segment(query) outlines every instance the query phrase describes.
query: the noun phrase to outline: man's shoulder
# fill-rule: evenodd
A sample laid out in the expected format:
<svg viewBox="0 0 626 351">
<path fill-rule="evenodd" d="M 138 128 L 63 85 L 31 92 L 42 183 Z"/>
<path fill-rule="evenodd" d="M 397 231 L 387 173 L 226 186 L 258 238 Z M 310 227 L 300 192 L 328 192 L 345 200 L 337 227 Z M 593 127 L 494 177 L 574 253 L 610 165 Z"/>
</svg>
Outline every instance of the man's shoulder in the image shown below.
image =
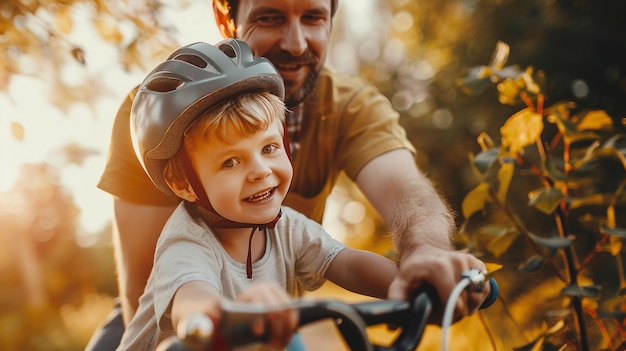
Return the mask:
<svg viewBox="0 0 626 351">
<path fill-rule="evenodd" d="M 346 105 L 351 102 L 359 104 L 363 101 L 380 94 L 376 87 L 361 78 L 352 76 L 345 73 L 333 70 L 329 68 L 324 68 L 320 73 L 317 82 L 315 92 L 310 101 L 314 101 L 314 104 L 306 107 L 314 109 L 322 109 L 322 113 L 331 114 L 338 111 L 343 111 Z"/>
<path fill-rule="evenodd" d="M 139 89 L 139 85 L 136 85 L 128 92 L 124 99 L 122 103 L 122 107 L 126 107 L 130 112 L 130 107 L 132 104 Z"/>
</svg>

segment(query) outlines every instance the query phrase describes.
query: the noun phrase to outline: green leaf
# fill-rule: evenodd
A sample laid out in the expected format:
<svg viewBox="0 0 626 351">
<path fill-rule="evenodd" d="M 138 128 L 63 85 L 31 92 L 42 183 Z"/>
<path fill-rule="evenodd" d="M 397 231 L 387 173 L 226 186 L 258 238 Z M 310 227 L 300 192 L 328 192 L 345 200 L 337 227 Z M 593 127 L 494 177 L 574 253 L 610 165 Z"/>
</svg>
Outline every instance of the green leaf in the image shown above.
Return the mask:
<svg viewBox="0 0 626 351">
<path fill-rule="evenodd" d="M 601 232 L 608 235 L 623 238 L 621 239 L 626 239 L 626 229 L 624 228 L 612 228 L 605 224 L 603 224 L 601 228 Z"/>
<path fill-rule="evenodd" d="M 544 261 L 544 260 L 541 256 L 535 255 L 529 258 L 518 267 L 518 271 L 519 270 L 523 272 L 533 272 L 539 269 L 542 265 Z"/>
<path fill-rule="evenodd" d="M 487 245 L 486 249 L 495 257 L 499 257 L 507 251 L 514 242 L 520 235 L 519 231 L 506 231 L 494 237 Z"/>
<path fill-rule="evenodd" d="M 525 108 L 511 116 L 500 129 L 502 140 L 502 146 L 509 148 L 511 153 L 516 153 L 522 151 L 523 148 L 529 145 L 533 145 L 540 137 L 544 127 L 542 116 L 535 111 L 529 108 Z"/>
<path fill-rule="evenodd" d="M 555 181 L 563 181 L 567 180 L 566 176 L 562 169 L 557 164 L 553 158 L 549 157 L 545 161 L 543 165 L 543 169 L 546 173 L 549 178 Z"/>
<path fill-rule="evenodd" d="M 571 197 L 567 200 L 569 208 L 571 209 L 580 208 L 586 206 L 609 205 L 614 198 L 609 194 L 594 194 L 584 197 L 579 197 L 575 198 Z"/>
<path fill-rule="evenodd" d="M 571 315 L 572 315 L 572 310 L 567 308 L 563 309 L 555 310 L 550 310 L 545 313 L 546 316 L 551 318 L 554 319 L 563 319 Z"/>
<path fill-rule="evenodd" d="M 542 336 L 538 338 L 529 343 L 522 346 L 513 348 L 513 351 L 531 351 L 542 350 L 541 348 L 543 347 L 545 340 L 545 338 L 546 337 Z"/>
<path fill-rule="evenodd" d="M 497 236 L 507 231 L 512 231 L 516 230 L 515 228 L 510 225 L 506 225 L 495 223 L 491 223 L 480 227 L 480 232 L 492 236 Z"/>
<path fill-rule="evenodd" d="M 484 209 L 485 204 L 489 199 L 489 187 L 487 183 L 482 182 L 469 192 L 465 197 L 462 203 L 462 209 L 463 215 L 467 220 L 475 213 Z"/>
<path fill-rule="evenodd" d="M 577 126 L 578 130 L 582 131 L 587 130 L 598 130 L 611 129 L 613 126 L 612 118 L 603 110 L 590 110 L 592 111 L 587 111 L 575 117 L 574 120 Z"/>
<path fill-rule="evenodd" d="M 501 70 L 504 66 L 509 58 L 510 50 L 510 46 L 504 42 L 500 40 L 496 42 L 496 46 L 493 53 L 489 63 L 489 66 L 496 70 Z"/>
<path fill-rule="evenodd" d="M 499 182 L 498 191 L 498 198 L 501 203 L 505 203 L 506 197 L 515 169 L 515 163 L 504 163 L 501 167 L 498 172 L 498 178 Z"/>
<path fill-rule="evenodd" d="M 617 134 L 613 136 L 606 140 L 603 146 L 607 148 L 613 148 L 618 150 L 622 150 L 626 149 L 626 134 Z"/>
<path fill-rule="evenodd" d="M 566 120 L 570 115 L 570 110 L 576 107 L 576 103 L 569 101 L 560 101 L 553 104 L 549 107 L 545 108 L 544 113 L 548 116 L 552 115 L 557 118 Z"/>
<path fill-rule="evenodd" d="M 529 232 L 529 237 L 535 242 L 549 249 L 555 250 L 565 248 L 571 246 L 573 242 L 574 236 L 562 237 L 555 236 L 557 237 L 543 238 Z"/>
<path fill-rule="evenodd" d="M 549 342 L 545 342 L 547 337 L 563 330 L 566 325 L 563 319 L 560 319 L 551 327 L 541 335 L 531 342 L 521 347 L 515 348 L 514 347 L 513 351 L 564 351 L 568 344 L 558 346 L 553 344 Z"/>
<path fill-rule="evenodd" d="M 560 190 L 553 188 L 547 188 L 542 188 L 531 191 L 528 195 L 529 198 L 528 205 L 534 207 L 540 211 L 550 216 L 558 206 L 564 197 Z"/>
<path fill-rule="evenodd" d="M 499 154 L 499 148 L 493 148 L 483 151 L 479 152 L 474 158 L 473 162 L 476 167 L 479 171 L 479 172 L 484 173 L 493 163 L 497 158 Z"/>
<path fill-rule="evenodd" d="M 621 163 L 625 171 L 626 169 L 626 157 L 623 153 L 618 150 L 614 148 L 608 147 L 601 147 L 593 150 L 593 151 L 589 156 L 584 159 L 584 161 L 603 159 L 615 159 Z"/>
<path fill-rule="evenodd" d="M 614 204 L 617 204 L 626 203 L 626 179 L 621 182 L 616 191 L 615 194 Z"/>
<path fill-rule="evenodd" d="M 520 68 L 518 65 L 510 65 L 512 66 L 508 66 L 501 69 L 495 69 L 493 70 L 493 74 L 501 80 L 508 78 L 516 78 L 520 76 L 524 73 Z"/>
<path fill-rule="evenodd" d="M 465 94 L 470 95 L 477 95 L 483 92 L 489 86 L 493 85 L 493 83 L 489 77 L 490 71 L 487 67 L 481 66 L 479 67 L 475 67 L 469 70 L 469 72 L 463 77 L 457 79 L 456 84 Z"/>
<path fill-rule="evenodd" d="M 596 299 L 600 297 L 601 290 L 601 286 L 597 285 L 591 285 L 582 287 L 577 285 L 571 285 L 564 288 L 561 292 L 566 295 L 572 297 L 582 297 Z"/>
<path fill-rule="evenodd" d="M 578 130 L 575 125 L 575 124 L 566 118 L 567 115 L 553 114 L 549 114 L 547 117 L 548 122 L 555 124 L 563 135 L 567 134 L 569 132 L 578 132 Z"/>
<path fill-rule="evenodd" d="M 513 105 L 517 104 L 520 100 L 520 93 L 523 87 L 523 82 L 520 83 L 517 79 L 508 78 L 500 82 L 497 86 L 498 94 L 498 98 L 500 103 L 508 105 Z"/>
<path fill-rule="evenodd" d="M 598 164 L 598 160 L 594 158 L 588 157 L 586 157 L 586 158 L 579 161 L 574 162 L 572 166 L 573 171 L 577 173 L 578 174 L 587 174 L 594 170 L 595 168 Z"/>
<path fill-rule="evenodd" d="M 593 132 L 580 132 L 576 131 L 574 132 L 568 131 L 563 134 L 563 136 L 564 140 L 570 144 L 576 143 L 577 142 L 586 141 L 590 142 L 601 139 L 599 135 Z"/>
</svg>

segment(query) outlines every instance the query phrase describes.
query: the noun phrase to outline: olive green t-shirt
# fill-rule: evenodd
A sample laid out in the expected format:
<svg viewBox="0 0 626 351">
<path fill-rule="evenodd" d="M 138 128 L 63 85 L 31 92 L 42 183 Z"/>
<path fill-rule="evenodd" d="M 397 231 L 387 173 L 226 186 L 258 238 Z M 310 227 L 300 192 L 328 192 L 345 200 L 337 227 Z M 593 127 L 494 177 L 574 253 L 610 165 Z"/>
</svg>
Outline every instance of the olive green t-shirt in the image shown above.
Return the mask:
<svg viewBox="0 0 626 351">
<path fill-rule="evenodd" d="M 363 80 L 323 68 L 314 90 L 304 104 L 300 136 L 300 148 L 293 158 L 294 176 L 290 191 L 284 203 L 321 223 L 326 200 L 342 171 L 353 181 L 367 163 L 378 156 L 392 150 L 403 148 L 416 152 L 406 137 L 406 133 L 399 123 L 399 115 L 392 107 L 388 99 L 375 88 Z M 98 183 L 99 188 L 126 201 L 155 206 L 176 206 L 180 200 L 175 197 L 166 195 L 157 189 L 143 170 L 134 152 L 130 136 L 130 110 L 136 87 L 126 98 L 119 109 L 114 122 L 110 146 L 105 169 Z"/>
</svg>

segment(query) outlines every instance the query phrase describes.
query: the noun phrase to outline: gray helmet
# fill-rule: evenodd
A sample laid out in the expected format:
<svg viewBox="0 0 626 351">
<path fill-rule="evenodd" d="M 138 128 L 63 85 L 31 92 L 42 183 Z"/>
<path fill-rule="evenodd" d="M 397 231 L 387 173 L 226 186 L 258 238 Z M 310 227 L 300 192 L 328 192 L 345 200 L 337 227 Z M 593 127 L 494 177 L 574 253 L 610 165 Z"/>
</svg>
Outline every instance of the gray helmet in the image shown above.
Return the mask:
<svg viewBox="0 0 626 351">
<path fill-rule="evenodd" d="M 182 47 L 174 52 L 168 59 L 152 70 L 140 85 L 132 104 L 130 120 L 131 136 L 135 152 L 142 166 L 153 182 L 160 190 L 168 194 L 173 194 L 164 180 L 163 171 L 168 159 L 175 155 L 181 145 L 184 132 L 192 122 L 204 112 L 238 94 L 255 91 L 268 91 L 284 100 L 284 82 L 270 61 L 261 57 L 254 56 L 250 48 L 244 41 L 236 39 L 226 39 L 214 45 L 200 42 Z"/>
</svg>

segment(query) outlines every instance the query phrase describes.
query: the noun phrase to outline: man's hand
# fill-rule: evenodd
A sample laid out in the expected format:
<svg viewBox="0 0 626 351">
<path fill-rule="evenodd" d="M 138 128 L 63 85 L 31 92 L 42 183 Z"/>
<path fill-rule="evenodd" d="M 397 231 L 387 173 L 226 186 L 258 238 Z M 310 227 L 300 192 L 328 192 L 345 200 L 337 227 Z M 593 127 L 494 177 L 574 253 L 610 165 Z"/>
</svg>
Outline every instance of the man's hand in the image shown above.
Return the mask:
<svg viewBox="0 0 626 351">
<path fill-rule="evenodd" d="M 463 272 L 467 271 L 473 268 L 486 273 L 486 267 L 484 263 L 472 255 L 458 251 L 448 250 L 423 244 L 410 251 L 405 251 L 402 259 L 399 263 L 399 271 L 389 288 L 388 298 L 407 300 L 412 291 L 426 284 L 430 284 L 437 292 L 440 302 L 434 309 L 430 322 L 441 325 L 443 315 L 443 310 L 454 287 L 461 281 Z M 456 302 L 453 320 L 455 322 L 476 312 L 482 303 L 486 299 L 490 292 L 489 284 L 485 284 L 485 288 L 480 292 L 464 291 Z"/>
</svg>

